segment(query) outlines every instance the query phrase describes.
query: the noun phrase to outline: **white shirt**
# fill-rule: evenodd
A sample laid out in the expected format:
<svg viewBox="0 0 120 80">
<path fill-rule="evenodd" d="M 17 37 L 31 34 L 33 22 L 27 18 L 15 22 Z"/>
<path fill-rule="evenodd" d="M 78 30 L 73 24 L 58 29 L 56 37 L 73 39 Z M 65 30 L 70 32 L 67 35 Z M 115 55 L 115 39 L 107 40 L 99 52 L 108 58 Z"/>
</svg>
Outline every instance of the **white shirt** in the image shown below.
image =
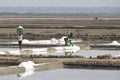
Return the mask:
<svg viewBox="0 0 120 80">
<path fill-rule="evenodd" d="M 23 39 L 23 35 L 19 35 L 18 37 L 19 41 L 22 41 Z"/>
</svg>

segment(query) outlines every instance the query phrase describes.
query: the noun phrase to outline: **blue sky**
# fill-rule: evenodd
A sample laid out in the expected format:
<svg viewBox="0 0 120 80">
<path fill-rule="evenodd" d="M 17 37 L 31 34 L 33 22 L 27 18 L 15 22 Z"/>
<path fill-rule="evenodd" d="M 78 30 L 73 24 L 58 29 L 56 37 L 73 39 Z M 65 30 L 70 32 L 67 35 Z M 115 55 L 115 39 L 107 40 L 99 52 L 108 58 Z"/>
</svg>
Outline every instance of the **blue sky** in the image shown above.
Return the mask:
<svg viewBox="0 0 120 80">
<path fill-rule="evenodd" d="M 0 0 L 0 8 L 1 6 L 10 7 L 42 7 L 40 6 L 45 7 L 120 7 L 120 0 Z"/>
</svg>

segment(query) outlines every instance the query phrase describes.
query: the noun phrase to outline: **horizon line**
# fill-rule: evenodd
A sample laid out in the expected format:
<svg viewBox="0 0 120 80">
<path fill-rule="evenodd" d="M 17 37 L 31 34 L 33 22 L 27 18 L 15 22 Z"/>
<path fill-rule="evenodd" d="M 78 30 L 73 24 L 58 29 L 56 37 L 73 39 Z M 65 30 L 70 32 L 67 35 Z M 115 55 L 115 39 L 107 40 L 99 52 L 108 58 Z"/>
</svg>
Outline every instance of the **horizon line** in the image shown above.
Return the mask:
<svg viewBox="0 0 120 80">
<path fill-rule="evenodd" d="M 78 8 L 120 8 L 120 6 L 0 6 L 0 8 L 3 7 L 8 7 L 6 8 L 11 7 L 11 8 L 18 7 L 22 7 L 20 8 L 24 7 L 22 8 L 27 7 L 25 8 L 29 7 L 27 8 L 31 7 L 35 8 L 40 7 L 50 7 L 63 8 L 73 8 L 71 7 Z"/>
</svg>

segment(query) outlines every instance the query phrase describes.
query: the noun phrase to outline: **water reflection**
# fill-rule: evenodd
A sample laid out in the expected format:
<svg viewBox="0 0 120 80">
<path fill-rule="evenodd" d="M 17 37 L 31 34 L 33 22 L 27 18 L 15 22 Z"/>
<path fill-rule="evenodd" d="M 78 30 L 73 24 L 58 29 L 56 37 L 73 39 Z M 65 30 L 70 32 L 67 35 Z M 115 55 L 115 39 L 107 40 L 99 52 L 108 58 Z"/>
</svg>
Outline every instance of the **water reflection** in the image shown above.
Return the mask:
<svg viewBox="0 0 120 80">
<path fill-rule="evenodd" d="M 69 51 L 67 51 L 66 53 L 65 51 L 65 56 L 68 56 L 66 57 L 71 56 L 72 56 L 73 52 Z"/>
<path fill-rule="evenodd" d="M 34 70 L 28 70 L 23 73 L 21 73 L 17 74 L 17 78 L 18 77 L 21 79 L 28 76 L 32 75 L 34 72 Z"/>
<path fill-rule="evenodd" d="M 42 71 L 36 72 L 32 75 L 25 78 L 20 79 L 22 80 L 119 80 L 120 78 L 119 73 L 120 75 L 120 71 L 114 70 L 101 70 L 85 69 L 76 69 L 62 68 L 63 69 L 50 70 L 46 71 Z M 7 75 L 5 76 L 0 76 L 0 80 L 19 80 L 19 78 L 18 78 L 14 75 Z"/>
</svg>

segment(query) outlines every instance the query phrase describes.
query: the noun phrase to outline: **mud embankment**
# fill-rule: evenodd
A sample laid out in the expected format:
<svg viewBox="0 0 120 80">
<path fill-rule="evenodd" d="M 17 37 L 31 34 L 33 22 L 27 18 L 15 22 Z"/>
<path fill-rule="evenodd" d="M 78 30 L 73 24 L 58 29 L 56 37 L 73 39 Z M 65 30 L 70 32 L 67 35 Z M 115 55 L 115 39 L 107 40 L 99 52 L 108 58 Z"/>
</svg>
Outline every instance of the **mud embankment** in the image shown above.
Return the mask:
<svg viewBox="0 0 120 80">
<path fill-rule="evenodd" d="M 95 67 L 101 67 L 99 68 L 106 67 L 113 67 L 120 68 L 120 57 L 113 57 L 110 55 L 106 55 L 98 56 L 95 58 L 89 57 L 91 58 L 86 58 L 82 56 L 76 56 L 78 55 L 74 56 L 67 56 L 69 57 L 65 56 L 45 56 L 41 55 L 37 56 L 27 56 L 21 55 L 23 56 L 0 56 L 0 63 L 1 65 L 10 64 L 9 66 L 12 65 L 17 65 L 21 63 L 22 62 L 28 61 L 32 61 L 36 63 L 44 63 L 48 62 L 46 63 L 53 62 L 61 62 L 65 65 L 74 66 L 81 66 L 88 67 L 88 66 L 92 67 L 90 66 Z"/>
</svg>

